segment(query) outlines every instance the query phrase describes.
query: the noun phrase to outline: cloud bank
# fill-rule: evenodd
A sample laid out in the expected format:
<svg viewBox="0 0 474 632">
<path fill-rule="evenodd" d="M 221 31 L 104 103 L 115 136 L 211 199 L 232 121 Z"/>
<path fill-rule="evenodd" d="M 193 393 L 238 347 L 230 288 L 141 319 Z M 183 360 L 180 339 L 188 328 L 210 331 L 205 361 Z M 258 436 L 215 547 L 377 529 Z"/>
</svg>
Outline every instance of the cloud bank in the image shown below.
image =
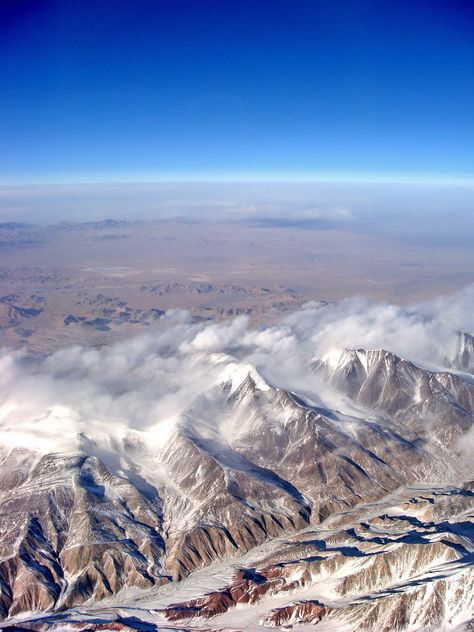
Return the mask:
<svg viewBox="0 0 474 632">
<path fill-rule="evenodd" d="M 94 221 L 109 218 L 128 220 L 168 220 L 233 222 L 237 221 L 262 223 L 266 225 L 331 227 L 398 235 L 417 239 L 435 237 L 440 240 L 463 240 L 467 236 L 472 240 L 473 229 L 474 187 L 467 185 L 312 182 L 198 182 L 147 183 L 133 183 L 38 185 L 0 185 L 0 222 L 56 223 L 62 221 Z"/>
<path fill-rule="evenodd" d="M 44 452 L 76 449 L 81 433 L 103 446 L 121 442 L 124 437 L 146 435 L 147 444 L 161 446 L 172 431 L 174 422 L 191 404 L 193 400 L 216 384 L 229 380 L 240 383 L 250 371 L 261 376 L 268 384 L 309 395 L 317 402 L 328 395 L 313 367 L 316 360 L 325 358 L 344 348 L 384 348 L 422 365 L 434 368 L 448 367 L 456 352 L 459 331 L 474 332 L 474 285 L 455 295 L 408 307 L 380 304 L 363 298 L 349 299 L 332 304 L 310 303 L 272 327 L 252 329 L 245 316 L 225 323 L 195 323 L 188 313 L 176 310 L 166 313 L 151 334 L 136 337 L 101 349 L 78 347 L 64 349 L 44 358 L 30 358 L 25 353 L 2 350 L 0 357 L 0 424 L 3 445 L 31 447 Z"/>
</svg>

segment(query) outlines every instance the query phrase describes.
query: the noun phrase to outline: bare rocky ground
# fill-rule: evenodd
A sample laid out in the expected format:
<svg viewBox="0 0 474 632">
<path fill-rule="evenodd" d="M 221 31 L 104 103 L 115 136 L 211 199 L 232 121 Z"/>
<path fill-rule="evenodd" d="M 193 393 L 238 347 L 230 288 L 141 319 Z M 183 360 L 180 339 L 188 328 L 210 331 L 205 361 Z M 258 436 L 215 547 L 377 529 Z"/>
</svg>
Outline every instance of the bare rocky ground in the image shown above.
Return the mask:
<svg viewBox="0 0 474 632">
<path fill-rule="evenodd" d="M 38 226 L 10 223 L 0 224 L 0 345 L 43 352 L 78 342 L 99 345 L 149 329 L 164 310 L 176 308 L 188 309 L 199 319 L 223 319 L 246 313 L 254 323 L 269 323 L 310 300 L 333 300 L 355 295 L 405 303 L 460 288 L 471 282 L 474 257 L 471 249 L 440 247 L 435 250 L 421 244 L 407 244 L 382 236 L 332 229 L 310 229 L 247 224 L 166 221 L 156 222 L 107 221 Z"/>
</svg>

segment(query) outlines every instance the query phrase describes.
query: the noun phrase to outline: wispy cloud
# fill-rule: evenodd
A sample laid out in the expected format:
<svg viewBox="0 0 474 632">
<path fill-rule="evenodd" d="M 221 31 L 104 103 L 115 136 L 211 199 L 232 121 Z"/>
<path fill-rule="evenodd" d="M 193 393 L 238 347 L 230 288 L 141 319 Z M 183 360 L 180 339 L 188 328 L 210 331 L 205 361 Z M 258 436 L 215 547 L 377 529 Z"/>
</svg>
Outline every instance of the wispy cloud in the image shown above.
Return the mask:
<svg viewBox="0 0 474 632">
<path fill-rule="evenodd" d="M 430 233 L 455 235 L 459 232 L 473 231 L 474 186 L 465 186 L 365 183 L 225 182 L 172 183 L 131 183 L 0 186 L 0 221 L 24 221 L 46 223 L 69 221 L 101 220 L 110 217 L 129 220 L 168 219 L 177 218 L 195 221 L 253 221 L 286 224 L 308 222 L 322 222 L 354 229 L 396 233 Z"/>
<path fill-rule="evenodd" d="M 252 329 L 244 316 L 222 324 L 194 323 L 188 313 L 181 311 L 168 312 L 149 335 L 133 338 L 102 349 L 75 347 L 62 350 L 42 359 L 33 359 L 22 353 L 3 350 L 0 356 L 0 423 L 3 443 L 59 451 L 76 449 L 80 432 L 102 445 L 120 444 L 127 436 L 144 436 L 150 445 L 161 445 L 173 427 L 172 421 L 189 407 L 194 398 L 236 371 L 242 380 L 247 370 L 255 370 L 271 385 L 297 391 L 309 392 L 317 402 L 321 394 L 321 384 L 312 367 L 315 360 L 342 348 L 384 348 L 420 363 L 440 367 L 448 365 L 455 351 L 458 331 L 474 331 L 474 285 L 453 296 L 406 308 L 373 302 L 366 299 L 352 299 L 330 304 L 311 303 L 272 327 Z"/>
</svg>

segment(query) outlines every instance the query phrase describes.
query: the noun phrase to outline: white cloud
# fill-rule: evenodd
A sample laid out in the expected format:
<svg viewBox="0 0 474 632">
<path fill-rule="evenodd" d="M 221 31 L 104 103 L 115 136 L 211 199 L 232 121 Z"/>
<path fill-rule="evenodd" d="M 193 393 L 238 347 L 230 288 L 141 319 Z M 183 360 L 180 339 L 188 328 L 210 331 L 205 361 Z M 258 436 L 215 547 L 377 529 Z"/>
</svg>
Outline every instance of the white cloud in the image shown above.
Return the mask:
<svg viewBox="0 0 474 632">
<path fill-rule="evenodd" d="M 149 445 L 160 445 L 169 435 L 174 419 L 187 408 L 198 394 L 232 374 L 241 375 L 235 368 L 235 362 L 254 367 L 272 385 L 311 394 L 316 402 L 321 395 L 321 385 L 311 368 L 312 362 L 339 348 L 384 348 L 421 363 L 443 366 L 454 353 L 457 331 L 474 331 L 474 286 L 455 295 L 410 307 L 380 304 L 362 298 L 350 299 L 327 305 L 311 303 L 273 327 L 252 329 L 244 316 L 223 324 L 193 323 L 187 313 L 177 310 L 167 313 L 151 334 L 130 339 L 102 349 L 75 347 L 59 351 L 43 359 L 32 360 L 23 353 L 2 351 L 0 355 L 0 425 L 3 443 L 33 447 L 43 451 L 75 449 L 78 433 L 84 433 L 105 447 L 118 443 L 129 433 L 143 435 Z"/>
</svg>

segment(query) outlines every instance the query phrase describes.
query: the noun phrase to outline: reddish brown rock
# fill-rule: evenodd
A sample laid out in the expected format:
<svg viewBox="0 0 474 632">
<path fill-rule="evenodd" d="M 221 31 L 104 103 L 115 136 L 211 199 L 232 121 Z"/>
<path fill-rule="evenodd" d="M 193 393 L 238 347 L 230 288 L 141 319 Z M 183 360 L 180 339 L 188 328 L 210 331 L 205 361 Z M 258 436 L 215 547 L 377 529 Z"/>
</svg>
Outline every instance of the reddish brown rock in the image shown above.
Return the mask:
<svg viewBox="0 0 474 632">
<path fill-rule="evenodd" d="M 273 566 L 260 571 L 253 569 L 240 569 L 236 574 L 231 584 L 221 590 L 210 593 L 200 598 L 176 604 L 166 609 L 163 614 L 170 620 L 175 621 L 183 619 L 190 619 L 197 617 L 210 618 L 223 613 L 238 604 L 253 604 L 257 602 L 266 594 L 276 594 L 303 587 L 305 582 L 304 572 L 299 580 L 287 581 L 285 576 L 286 572 L 284 567 Z"/>
<path fill-rule="evenodd" d="M 205 595 L 204 597 L 173 605 L 164 611 L 165 616 L 171 621 L 175 621 L 193 618 L 197 616 L 206 618 L 210 618 L 224 613 L 231 607 L 236 605 L 228 591 L 218 591 Z"/>
<path fill-rule="evenodd" d="M 331 611 L 317 601 L 303 601 L 294 603 L 284 607 L 272 610 L 262 622 L 262 625 L 270 627 L 278 627 L 291 624 L 303 623 L 310 624 L 316 624 Z"/>
</svg>

